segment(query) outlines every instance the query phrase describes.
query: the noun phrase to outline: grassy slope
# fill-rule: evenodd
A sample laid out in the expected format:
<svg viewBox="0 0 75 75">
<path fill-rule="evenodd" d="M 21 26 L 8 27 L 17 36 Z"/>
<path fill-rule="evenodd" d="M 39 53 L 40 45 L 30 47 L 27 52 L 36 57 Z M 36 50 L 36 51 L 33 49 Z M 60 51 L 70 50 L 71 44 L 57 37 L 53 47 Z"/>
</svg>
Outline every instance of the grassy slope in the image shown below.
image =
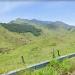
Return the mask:
<svg viewBox="0 0 75 75">
<path fill-rule="evenodd" d="M 75 34 L 75 32 L 70 32 L 63 29 L 59 30 L 61 31 L 48 30 L 48 29 L 43 27 L 43 29 L 41 26 L 42 31 L 43 31 L 42 35 L 37 37 L 33 35 L 30 33 L 25 33 L 24 35 L 10 32 L 7 30 L 1 27 L 0 28 L 1 28 L 0 31 L 0 42 L 2 42 L 3 44 L 0 43 L 0 47 L 7 47 L 5 46 L 12 48 L 14 47 L 12 46 L 15 46 L 14 51 L 13 49 L 10 53 L 0 54 L 0 73 L 6 72 L 14 69 L 25 67 L 27 65 L 39 62 L 52 58 L 52 48 L 56 49 L 54 50 L 60 50 L 61 55 L 67 54 L 70 53 L 75 52 L 74 47 L 75 49 L 74 43 L 75 45 L 75 38 L 74 40 Z M 17 42 L 16 41 L 17 38 L 22 38 L 26 40 L 31 40 L 31 42 L 25 45 L 26 44 L 21 44 L 22 40 L 21 40 Z M 22 63 L 21 56 L 24 56 L 25 62 L 25 64 Z M 57 57 L 56 51 L 55 52 L 55 53 Z M 19 46 L 18 44 L 19 42 Z M 56 47 L 55 45 L 56 43 Z M 13 39 L 10 39 L 11 38 Z"/>
<path fill-rule="evenodd" d="M 71 59 L 64 60 L 63 62 L 59 62 L 54 60 L 47 66 L 41 69 L 34 71 L 30 72 L 32 71 L 22 71 L 16 74 L 19 75 L 72 75 L 72 71 L 73 73 L 75 70 L 75 63 L 74 65 L 75 61 L 75 58 L 71 58 Z"/>
</svg>

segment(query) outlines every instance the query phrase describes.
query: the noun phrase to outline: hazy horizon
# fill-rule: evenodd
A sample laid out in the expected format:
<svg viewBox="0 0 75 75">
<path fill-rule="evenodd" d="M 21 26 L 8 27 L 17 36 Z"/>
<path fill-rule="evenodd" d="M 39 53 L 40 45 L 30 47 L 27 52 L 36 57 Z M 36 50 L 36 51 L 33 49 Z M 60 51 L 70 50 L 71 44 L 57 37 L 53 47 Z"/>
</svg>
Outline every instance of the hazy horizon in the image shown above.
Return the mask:
<svg viewBox="0 0 75 75">
<path fill-rule="evenodd" d="M 74 22 L 75 18 L 74 20 L 75 14 L 75 9 L 74 11 L 75 7 L 75 3 L 73 0 L 72 2 L 70 1 L 71 2 L 65 1 L 56 1 L 58 2 L 55 1 L 51 2 L 53 1 L 48 2 L 50 1 L 46 2 L 42 2 L 28 1 L 19 1 L 21 2 L 16 1 L 10 2 L 11 1 L 7 1 L 5 2 L 0 2 L 0 7 L 1 5 L 0 9 L 1 7 L 0 14 L 0 18 L 1 16 L 0 21 L 1 22 L 8 22 L 17 18 L 28 19 L 35 19 L 45 21 L 61 21 L 66 23 L 70 25 L 75 25 L 75 20 Z"/>
</svg>

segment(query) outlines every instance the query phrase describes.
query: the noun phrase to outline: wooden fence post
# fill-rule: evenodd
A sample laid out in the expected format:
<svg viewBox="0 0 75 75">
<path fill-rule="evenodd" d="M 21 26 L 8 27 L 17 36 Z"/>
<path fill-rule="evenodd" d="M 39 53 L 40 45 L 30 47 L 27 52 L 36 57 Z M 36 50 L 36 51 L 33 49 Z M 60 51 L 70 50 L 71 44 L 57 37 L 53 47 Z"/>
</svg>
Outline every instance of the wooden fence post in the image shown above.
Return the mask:
<svg viewBox="0 0 75 75">
<path fill-rule="evenodd" d="M 22 56 L 21 55 L 22 63 L 25 64 L 24 57 Z"/>
<path fill-rule="evenodd" d="M 57 50 L 58 56 L 60 56 L 60 54 L 59 50 Z"/>
<path fill-rule="evenodd" d="M 54 47 L 53 49 L 53 58 L 55 58 Z"/>
</svg>

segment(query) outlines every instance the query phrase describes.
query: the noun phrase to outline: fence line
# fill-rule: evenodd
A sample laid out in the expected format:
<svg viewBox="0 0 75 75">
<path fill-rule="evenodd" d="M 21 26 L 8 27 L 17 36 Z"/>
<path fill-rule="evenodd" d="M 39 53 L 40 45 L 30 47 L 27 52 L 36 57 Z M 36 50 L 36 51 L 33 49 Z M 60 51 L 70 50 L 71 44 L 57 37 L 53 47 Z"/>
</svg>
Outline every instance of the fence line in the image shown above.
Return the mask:
<svg viewBox="0 0 75 75">
<path fill-rule="evenodd" d="M 17 70 L 11 71 L 5 74 L 0 74 L 3 75 L 17 75 L 18 72 L 26 70 L 34 70 L 42 68 L 46 66 L 50 63 L 50 60 L 49 60 L 39 63 L 29 66 L 26 68 L 19 69 Z M 70 54 L 62 56 L 55 58 L 55 59 L 59 61 L 63 61 L 64 59 L 69 58 L 75 57 L 75 53 L 71 53 L 73 54 Z"/>
</svg>

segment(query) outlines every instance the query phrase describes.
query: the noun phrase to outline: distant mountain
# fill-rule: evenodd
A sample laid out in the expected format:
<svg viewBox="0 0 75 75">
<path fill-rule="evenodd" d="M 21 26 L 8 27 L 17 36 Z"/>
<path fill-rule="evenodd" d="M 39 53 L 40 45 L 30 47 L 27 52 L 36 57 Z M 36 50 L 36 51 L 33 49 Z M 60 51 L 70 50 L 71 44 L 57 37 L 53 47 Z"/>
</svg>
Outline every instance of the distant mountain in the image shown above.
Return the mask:
<svg viewBox="0 0 75 75">
<path fill-rule="evenodd" d="M 10 22 L 9 23 L 13 24 L 11 23 L 22 24 L 20 25 L 25 24 L 34 25 L 39 26 L 43 26 L 48 28 L 49 29 L 65 29 L 70 30 L 75 28 L 75 26 L 71 26 L 63 22 L 59 21 L 54 22 L 50 21 L 42 21 L 35 19 L 30 20 L 26 19 L 17 18 L 17 19 Z"/>
<path fill-rule="evenodd" d="M 60 21 L 55 21 L 57 22 L 53 22 L 47 25 L 49 27 L 47 28 L 52 28 L 56 29 L 61 28 L 66 28 L 71 27 L 71 26 L 65 23 Z"/>
<path fill-rule="evenodd" d="M 37 24 L 41 24 L 44 25 L 52 23 L 51 21 L 42 21 L 35 19 L 34 19 L 30 20 L 30 21 Z"/>
<path fill-rule="evenodd" d="M 43 25 L 50 24 L 52 22 L 50 21 L 42 21 L 35 19 L 30 20 L 26 19 L 17 18 L 17 19 L 10 22 L 8 23 L 13 23 L 22 24 L 27 23 L 31 25 Z"/>
</svg>

